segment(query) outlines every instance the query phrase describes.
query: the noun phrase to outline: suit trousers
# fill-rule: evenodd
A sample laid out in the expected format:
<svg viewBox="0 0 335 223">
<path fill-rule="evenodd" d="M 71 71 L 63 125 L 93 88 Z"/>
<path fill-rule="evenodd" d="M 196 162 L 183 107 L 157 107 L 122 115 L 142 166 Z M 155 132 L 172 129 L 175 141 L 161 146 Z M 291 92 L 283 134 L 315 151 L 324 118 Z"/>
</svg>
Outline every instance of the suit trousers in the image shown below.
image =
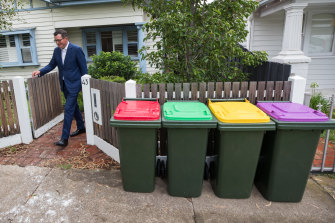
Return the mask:
<svg viewBox="0 0 335 223">
<path fill-rule="evenodd" d="M 84 123 L 78 104 L 77 99 L 79 92 L 75 93 L 70 93 L 66 88 L 65 84 L 63 85 L 64 87 L 63 92 L 66 99 L 66 101 L 64 110 L 64 118 L 62 134 L 62 139 L 68 139 L 70 134 L 71 126 L 73 117 L 75 117 L 76 122 L 77 126 L 77 129 L 83 129 L 85 128 Z"/>
</svg>

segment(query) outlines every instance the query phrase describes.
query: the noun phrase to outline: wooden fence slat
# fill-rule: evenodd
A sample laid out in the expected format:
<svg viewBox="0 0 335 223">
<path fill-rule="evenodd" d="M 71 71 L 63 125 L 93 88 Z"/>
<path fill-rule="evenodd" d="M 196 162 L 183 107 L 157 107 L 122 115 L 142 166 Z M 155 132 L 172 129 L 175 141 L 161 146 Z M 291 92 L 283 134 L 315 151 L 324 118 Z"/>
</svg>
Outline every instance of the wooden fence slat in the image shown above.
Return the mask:
<svg viewBox="0 0 335 223">
<path fill-rule="evenodd" d="M 290 81 L 285 81 L 284 83 L 283 92 L 283 96 L 282 100 L 284 101 L 288 101 L 290 100 L 291 88 L 292 82 Z"/>
<path fill-rule="evenodd" d="M 32 119 L 33 129 L 35 129 L 37 128 L 36 123 L 36 110 L 35 112 L 36 104 L 35 106 L 36 102 L 36 101 L 34 97 L 33 86 L 33 80 L 34 79 L 30 78 L 27 80 L 28 88 L 28 92 L 30 108 L 31 115 Z"/>
<path fill-rule="evenodd" d="M 206 84 L 205 82 L 201 82 L 200 84 L 199 93 L 199 101 L 203 103 L 206 103 L 206 98 L 205 100 L 206 96 Z"/>
<path fill-rule="evenodd" d="M 198 98 L 198 83 L 191 83 L 191 100 L 197 100 Z"/>
<path fill-rule="evenodd" d="M 114 113 L 114 101 L 115 101 L 113 97 L 114 90 L 119 90 L 114 86 L 113 82 L 108 82 L 108 89 L 109 87 L 108 96 L 108 102 L 110 106 L 109 105 L 109 109 L 110 119 L 113 115 Z M 109 140 L 110 144 L 114 145 L 114 133 L 115 129 L 109 125 Z"/>
<path fill-rule="evenodd" d="M 241 82 L 240 99 L 241 98 L 247 98 L 248 84 L 248 82 Z"/>
<path fill-rule="evenodd" d="M 53 96 L 52 86 L 52 82 L 53 78 L 51 75 L 47 75 L 48 77 L 47 81 L 48 85 L 47 87 L 48 91 L 48 98 L 50 115 L 52 118 L 52 119 L 56 117 L 55 106 L 54 108 L 55 102 Z"/>
<path fill-rule="evenodd" d="M 222 98 L 223 84 L 222 82 L 216 82 L 216 97 L 214 98 L 219 99 L 221 99 Z"/>
<path fill-rule="evenodd" d="M 269 101 L 273 100 L 273 95 L 274 85 L 274 81 L 268 81 L 266 87 L 266 100 Z"/>
<path fill-rule="evenodd" d="M 38 122 L 37 128 L 41 127 L 42 126 L 44 122 L 43 111 L 43 107 L 44 102 L 43 97 L 44 92 L 43 91 L 41 81 L 42 79 L 40 78 L 36 78 L 38 79 L 33 79 L 36 81 L 35 90 L 35 95 L 38 100 L 38 109 L 37 124 Z"/>
<path fill-rule="evenodd" d="M 57 95 L 59 107 L 59 115 L 63 110 L 62 100 L 61 93 L 59 79 L 59 74 L 57 73 L 55 73 L 54 78 L 56 79 L 55 83 L 56 83 L 55 89 L 56 88 Z"/>
<path fill-rule="evenodd" d="M 106 136 L 106 104 L 105 89 L 105 81 L 100 80 L 100 96 L 101 114 L 101 124 L 102 122 L 101 129 L 101 138 L 104 140 L 106 140 L 107 137 Z"/>
<path fill-rule="evenodd" d="M 172 83 L 168 83 L 167 86 L 167 100 L 173 100 L 173 84 Z"/>
<path fill-rule="evenodd" d="M 143 86 L 144 98 L 150 98 L 150 84 L 143 84 Z"/>
<path fill-rule="evenodd" d="M 257 101 L 264 101 L 264 95 L 266 82 L 264 81 L 260 81 L 259 83 L 258 81 L 257 92 Z"/>
<path fill-rule="evenodd" d="M 7 136 L 8 134 L 8 127 L 7 120 L 6 116 L 5 109 L 3 101 L 4 100 L 3 95 L 3 90 L 2 92 L 3 86 L 3 82 L 0 82 L 0 109 L 1 117 L 2 129 L 1 133 L 2 131 L 2 136 Z"/>
<path fill-rule="evenodd" d="M 176 83 L 175 86 L 175 100 L 181 100 L 181 83 Z"/>
<path fill-rule="evenodd" d="M 112 113 L 114 113 L 118 105 L 121 101 L 119 98 L 120 98 L 119 92 L 121 92 L 118 87 L 118 84 L 111 84 L 115 87 L 112 87 L 112 92 L 111 100 L 113 100 L 112 109 Z M 112 135 L 112 145 L 116 146 L 118 145 L 117 136 L 117 130 L 114 126 L 113 128 Z M 121 96 L 122 98 L 122 95 Z"/>
<path fill-rule="evenodd" d="M 12 101 L 14 113 L 15 119 L 16 131 L 14 132 L 19 133 L 20 133 L 20 127 L 18 117 L 17 108 L 15 94 L 13 85 L 13 81 L 11 79 L 9 82 L 11 91 Z"/>
<path fill-rule="evenodd" d="M 3 82 L 4 96 L 6 104 L 7 117 L 9 125 L 9 130 L 10 134 L 14 134 L 14 127 L 13 112 L 12 112 L 10 96 L 8 90 L 8 86 L 9 86 L 7 81 L 5 81 Z"/>
<path fill-rule="evenodd" d="M 256 89 L 257 83 L 256 81 L 252 81 L 250 82 L 249 91 L 249 99 L 250 103 L 255 104 L 256 100 Z"/>
<path fill-rule="evenodd" d="M 50 118 L 49 114 L 48 113 L 48 108 L 47 91 L 45 82 L 46 78 L 45 76 L 41 78 L 39 78 L 41 83 L 41 86 L 43 94 L 42 98 L 43 102 L 42 113 L 43 118 L 43 122 L 42 122 L 41 126 L 47 123 L 47 122 Z"/>
<path fill-rule="evenodd" d="M 49 87 L 50 79 L 49 75 L 45 75 L 44 82 L 46 93 L 47 102 L 46 104 L 47 108 L 46 112 L 48 113 L 47 116 L 47 118 L 46 123 L 53 119 L 54 118 L 52 114 L 52 106 L 51 102 L 52 102 L 51 100 L 50 89 Z"/>
<path fill-rule="evenodd" d="M 239 94 L 240 82 L 233 82 L 232 93 L 232 98 L 239 98 Z"/>
<path fill-rule="evenodd" d="M 140 84 L 136 84 L 136 98 L 142 98 L 142 85 Z"/>
<path fill-rule="evenodd" d="M 163 104 L 165 101 L 165 85 L 164 83 L 160 83 L 159 86 L 159 101 L 160 105 L 164 105 Z"/>
<path fill-rule="evenodd" d="M 231 82 L 225 82 L 224 85 L 224 97 L 225 99 L 230 98 L 231 84 Z"/>
<path fill-rule="evenodd" d="M 189 100 L 190 85 L 189 83 L 183 83 L 183 100 Z"/>
<path fill-rule="evenodd" d="M 275 85 L 274 100 L 277 101 L 281 101 L 282 95 L 283 81 L 277 81 L 276 80 Z"/>
<path fill-rule="evenodd" d="M 207 98 L 211 99 L 214 98 L 214 82 L 209 82 L 208 85 Z"/>
<path fill-rule="evenodd" d="M 151 97 L 153 98 L 157 98 L 157 84 L 151 84 L 151 90 L 152 94 Z"/>
</svg>

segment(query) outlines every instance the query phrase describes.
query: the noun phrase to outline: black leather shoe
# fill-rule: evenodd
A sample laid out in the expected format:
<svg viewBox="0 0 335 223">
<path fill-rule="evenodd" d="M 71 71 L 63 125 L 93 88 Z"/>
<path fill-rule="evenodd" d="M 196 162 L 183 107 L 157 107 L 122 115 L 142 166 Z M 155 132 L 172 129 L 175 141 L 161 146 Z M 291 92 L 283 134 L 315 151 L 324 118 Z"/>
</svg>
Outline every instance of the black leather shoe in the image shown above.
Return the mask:
<svg viewBox="0 0 335 223">
<path fill-rule="evenodd" d="M 70 136 L 73 137 L 86 132 L 86 131 L 85 127 L 84 129 L 78 129 L 71 133 Z"/>
<path fill-rule="evenodd" d="M 66 139 L 61 139 L 53 144 L 56 144 L 54 145 L 65 147 L 68 145 L 68 140 Z"/>
</svg>

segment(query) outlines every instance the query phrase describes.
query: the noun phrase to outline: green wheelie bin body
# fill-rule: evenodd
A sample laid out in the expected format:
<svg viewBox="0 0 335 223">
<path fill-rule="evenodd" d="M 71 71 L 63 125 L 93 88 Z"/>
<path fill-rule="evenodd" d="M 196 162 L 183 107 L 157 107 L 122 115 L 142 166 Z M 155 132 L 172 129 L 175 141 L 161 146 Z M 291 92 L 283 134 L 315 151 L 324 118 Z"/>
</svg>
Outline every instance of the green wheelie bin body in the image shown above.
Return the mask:
<svg viewBox="0 0 335 223">
<path fill-rule="evenodd" d="M 253 105 L 248 102 L 238 101 L 229 101 L 211 100 L 219 102 L 213 103 L 209 101 L 209 107 L 218 120 L 218 126 L 215 135 L 215 153 L 216 158 L 210 167 L 210 181 L 215 195 L 221 198 L 246 198 L 250 197 L 261 147 L 264 134 L 267 131 L 274 131 L 275 125 L 266 114 Z"/>
<path fill-rule="evenodd" d="M 272 116 L 272 120 L 276 123 L 276 131 L 266 133 L 262 147 L 255 179 L 255 184 L 258 189 L 265 198 L 270 201 L 281 202 L 301 202 L 309 175 L 316 150 L 320 136 L 323 130 L 328 129 L 335 129 L 335 121 L 329 121 L 326 115 L 320 112 L 299 104 L 287 102 L 262 102 L 257 104 L 263 111 Z"/>
<path fill-rule="evenodd" d="M 147 101 L 151 99 L 145 99 L 143 100 L 129 100 L 121 102 L 117 108 L 110 122 L 111 126 L 116 127 L 117 129 L 119 147 L 120 163 L 123 187 L 125 191 L 134 192 L 153 192 L 155 185 L 155 167 L 157 147 L 157 131 L 161 126 L 160 107 L 158 101 Z"/>
<path fill-rule="evenodd" d="M 167 102 L 163 105 L 162 120 L 162 126 L 167 128 L 167 138 L 168 158 L 167 162 L 168 178 L 168 193 L 173 196 L 186 197 L 197 197 L 201 195 L 204 171 L 205 159 L 207 146 L 208 134 L 210 128 L 216 128 L 217 122 L 205 104 L 198 102 L 177 102 Z"/>
</svg>

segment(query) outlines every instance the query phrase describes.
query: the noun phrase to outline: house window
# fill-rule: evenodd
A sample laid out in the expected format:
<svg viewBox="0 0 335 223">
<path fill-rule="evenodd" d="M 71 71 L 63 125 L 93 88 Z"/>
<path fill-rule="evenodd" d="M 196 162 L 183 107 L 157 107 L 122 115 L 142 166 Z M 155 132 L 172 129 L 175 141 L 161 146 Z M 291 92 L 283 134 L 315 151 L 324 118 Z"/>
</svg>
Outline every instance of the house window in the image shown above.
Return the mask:
<svg viewBox="0 0 335 223">
<path fill-rule="evenodd" d="M 0 32 L 0 66 L 5 67 L 21 66 L 38 65 L 34 35 L 34 30 L 31 29 L 27 30 L 21 30 L 5 32 Z"/>
<path fill-rule="evenodd" d="M 321 14 L 315 14 L 312 16 L 311 27 L 311 33 L 309 42 L 309 46 L 308 48 L 309 54 L 333 54 L 334 52 L 334 43 L 335 21 L 335 14 L 331 13 L 323 13 Z"/>
<path fill-rule="evenodd" d="M 87 58 L 90 62 L 91 58 L 94 54 L 98 54 L 102 51 L 106 52 L 110 52 L 117 51 L 123 53 L 124 55 L 128 55 L 134 60 L 138 60 L 138 36 L 136 27 L 129 26 L 125 27 L 120 27 L 100 28 L 84 30 L 83 32 L 84 38 L 84 48 Z"/>
</svg>

